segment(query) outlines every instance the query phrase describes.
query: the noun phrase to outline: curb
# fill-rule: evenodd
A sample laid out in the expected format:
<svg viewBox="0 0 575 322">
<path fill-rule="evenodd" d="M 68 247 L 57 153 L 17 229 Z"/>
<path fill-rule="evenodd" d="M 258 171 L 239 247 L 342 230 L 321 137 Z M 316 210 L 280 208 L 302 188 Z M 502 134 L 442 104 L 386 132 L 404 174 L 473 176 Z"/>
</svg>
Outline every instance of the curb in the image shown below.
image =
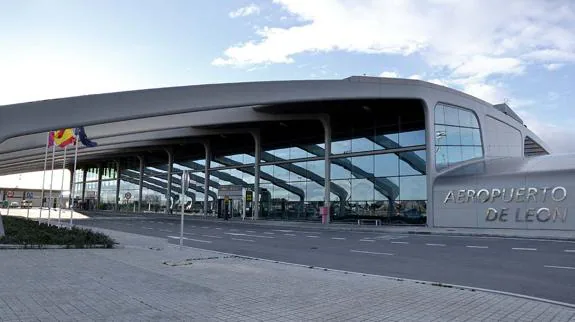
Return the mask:
<svg viewBox="0 0 575 322">
<path fill-rule="evenodd" d="M 294 266 L 303 268 L 320 270 L 325 271 L 329 271 L 353 275 L 367 276 L 377 278 L 382 278 L 395 281 L 406 281 L 418 284 L 422 284 L 426 285 L 459 289 L 461 290 L 478 291 L 488 293 L 508 296 L 550 304 L 561 306 L 572 309 L 575 309 L 575 304 L 574 304 L 525 295 L 509 292 L 461 285 L 437 282 L 413 279 L 365 273 L 327 268 L 280 261 L 236 254 L 188 246 L 181 246 L 177 244 L 170 243 L 169 239 L 165 239 L 170 246 L 178 248 L 183 247 L 203 251 L 207 251 L 228 256 L 234 256 L 242 258 L 279 264 Z"/>
</svg>

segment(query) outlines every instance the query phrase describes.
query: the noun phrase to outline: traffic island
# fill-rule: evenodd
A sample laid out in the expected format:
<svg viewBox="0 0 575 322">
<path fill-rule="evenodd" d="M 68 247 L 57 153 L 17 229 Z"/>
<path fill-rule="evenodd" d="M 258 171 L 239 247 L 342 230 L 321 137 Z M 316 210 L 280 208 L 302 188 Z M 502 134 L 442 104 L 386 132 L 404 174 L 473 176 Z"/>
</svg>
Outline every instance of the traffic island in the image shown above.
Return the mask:
<svg viewBox="0 0 575 322">
<path fill-rule="evenodd" d="M 0 249 L 42 248 L 113 248 L 116 243 L 112 238 L 102 233 L 92 231 L 88 229 L 73 227 L 60 227 L 39 222 L 24 218 L 4 216 L 2 218 L 5 234 L 0 240 Z"/>
</svg>

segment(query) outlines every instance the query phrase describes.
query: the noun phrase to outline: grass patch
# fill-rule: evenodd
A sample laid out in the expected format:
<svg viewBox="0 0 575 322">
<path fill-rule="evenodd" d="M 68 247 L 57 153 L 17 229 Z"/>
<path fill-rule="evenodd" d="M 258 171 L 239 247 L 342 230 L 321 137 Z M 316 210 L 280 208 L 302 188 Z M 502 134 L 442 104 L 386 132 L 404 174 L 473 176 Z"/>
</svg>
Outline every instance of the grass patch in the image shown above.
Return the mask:
<svg viewBox="0 0 575 322">
<path fill-rule="evenodd" d="M 62 228 L 19 217 L 2 216 L 5 232 L 5 236 L 0 238 L 0 244 L 9 244 L 41 246 L 48 245 L 62 245 L 71 248 L 85 248 L 98 247 L 113 248 L 115 243 L 113 239 L 104 234 L 85 229 L 77 228 Z"/>
</svg>

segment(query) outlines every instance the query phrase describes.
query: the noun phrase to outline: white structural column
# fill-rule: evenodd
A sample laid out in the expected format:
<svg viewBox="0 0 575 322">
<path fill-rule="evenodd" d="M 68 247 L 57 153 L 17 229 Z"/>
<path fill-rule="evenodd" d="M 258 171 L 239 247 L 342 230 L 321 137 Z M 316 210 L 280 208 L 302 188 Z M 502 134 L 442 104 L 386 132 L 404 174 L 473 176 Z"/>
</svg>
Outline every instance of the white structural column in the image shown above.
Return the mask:
<svg viewBox="0 0 575 322">
<path fill-rule="evenodd" d="M 260 190 L 259 186 L 260 180 L 260 171 L 261 149 L 261 137 L 259 131 L 252 131 L 251 133 L 254 139 L 255 147 L 255 151 L 254 155 L 255 159 L 254 164 L 254 182 L 253 201 L 253 205 L 252 220 L 258 219 L 259 215 L 259 208 Z"/>
<path fill-rule="evenodd" d="M 324 139 L 325 147 L 324 149 L 325 153 L 324 157 L 325 163 L 325 171 L 324 194 L 324 205 L 327 209 L 327 217 L 325 223 L 328 224 L 330 223 L 330 216 L 331 212 L 330 207 L 330 196 L 331 174 L 331 164 L 330 160 L 331 150 L 331 125 L 329 116 L 325 116 L 320 119 L 324 128 Z"/>
<path fill-rule="evenodd" d="M 102 182 L 103 174 L 104 170 L 103 165 L 99 164 L 98 167 L 98 181 L 97 186 L 96 205 L 96 209 L 99 209 L 99 207 L 101 203 L 101 194 Z"/>
<path fill-rule="evenodd" d="M 204 177 L 204 198 L 203 211 L 204 217 L 206 217 L 208 212 L 208 200 L 209 194 L 208 196 L 209 188 L 209 179 L 210 181 L 209 169 L 211 161 L 211 149 L 209 141 L 205 141 L 207 142 L 204 142 L 205 156 Z"/>
<path fill-rule="evenodd" d="M 119 211 L 120 190 L 121 186 L 121 166 L 120 161 L 117 161 L 116 164 L 117 165 L 116 172 L 117 177 L 116 180 L 116 185 L 115 204 L 115 210 L 118 211 Z"/>
<path fill-rule="evenodd" d="M 139 184 L 138 203 L 138 212 L 141 212 L 141 207 L 143 199 L 143 190 L 144 170 L 144 159 L 142 156 L 138 156 L 139 162 Z"/>
<path fill-rule="evenodd" d="M 165 213 L 170 213 L 171 203 L 171 193 L 172 181 L 173 159 L 173 151 L 169 149 L 165 149 L 168 155 L 168 166 L 167 177 L 166 202 L 166 209 Z"/>
</svg>

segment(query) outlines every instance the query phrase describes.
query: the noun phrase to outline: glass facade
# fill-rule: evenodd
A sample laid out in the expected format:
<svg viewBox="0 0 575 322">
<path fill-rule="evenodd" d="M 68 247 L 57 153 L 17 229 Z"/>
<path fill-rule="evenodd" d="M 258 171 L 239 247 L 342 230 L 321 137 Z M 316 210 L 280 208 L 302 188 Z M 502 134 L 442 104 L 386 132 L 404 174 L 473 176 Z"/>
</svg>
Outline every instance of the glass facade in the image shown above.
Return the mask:
<svg viewBox="0 0 575 322">
<path fill-rule="evenodd" d="M 411 110 L 396 109 L 393 115 L 384 110 L 379 116 L 350 121 L 344 119 L 334 123 L 332 134 L 331 175 L 330 189 L 331 217 L 333 221 L 355 221 L 361 218 L 381 218 L 384 223 L 405 224 L 424 224 L 426 220 L 427 197 L 425 117 L 422 108 Z M 280 141 L 274 141 L 263 135 L 260 174 L 260 201 L 258 219 L 305 220 L 320 221 L 320 207 L 324 206 L 325 168 L 323 135 L 305 137 L 302 133 L 302 138 L 284 138 Z M 254 152 L 252 144 L 246 144 L 246 148 L 227 153 L 216 150 L 212 155 L 209 172 L 208 214 L 219 215 L 229 207 L 231 216 L 251 216 L 253 205 L 246 192 L 253 191 L 255 178 Z M 190 170 L 190 184 L 186 191 L 185 210 L 194 213 L 202 212 L 204 199 L 204 159 L 199 159 L 179 160 L 173 164 L 171 202 L 166 199 L 168 165 L 154 163 L 144 169 L 144 183 L 142 191 L 142 211 L 163 212 L 169 203 L 175 212 L 181 208 L 181 170 Z M 119 211 L 134 211 L 138 208 L 139 188 L 139 162 L 122 164 L 122 170 L 118 175 L 115 163 L 102 166 L 102 183 L 98 200 L 98 209 L 115 209 L 116 197 L 116 179 L 120 174 Z M 467 133 L 462 128 L 473 130 L 476 119 L 457 115 L 457 124 L 452 120 L 440 126 L 457 127 L 460 138 L 457 147 L 467 146 L 462 140 L 474 139 L 474 132 Z M 98 169 L 88 169 L 86 190 L 97 190 Z M 231 201 L 224 197 L 223 186 L 240 188 L 242 192 Z M 82 170 L 77 173 L 78 182 L 82 181 Z M 82 196 L 81 190 L 77 190 L 75 196 Z M 124 198 L 129 191 L 131 199 Z M 76 186 L 81 189 L 81 182 Z"/>
<path fill-rule="evenodd" d="M 471 111 L 466 109 L 445 104 L 440 103 L 435 106 L 435 149 L 436 169 L 441 170 L 460 162 L 482 157 L 483 155 L 483 150 L 480 127 L 476 115 Z"/>
</svg>

